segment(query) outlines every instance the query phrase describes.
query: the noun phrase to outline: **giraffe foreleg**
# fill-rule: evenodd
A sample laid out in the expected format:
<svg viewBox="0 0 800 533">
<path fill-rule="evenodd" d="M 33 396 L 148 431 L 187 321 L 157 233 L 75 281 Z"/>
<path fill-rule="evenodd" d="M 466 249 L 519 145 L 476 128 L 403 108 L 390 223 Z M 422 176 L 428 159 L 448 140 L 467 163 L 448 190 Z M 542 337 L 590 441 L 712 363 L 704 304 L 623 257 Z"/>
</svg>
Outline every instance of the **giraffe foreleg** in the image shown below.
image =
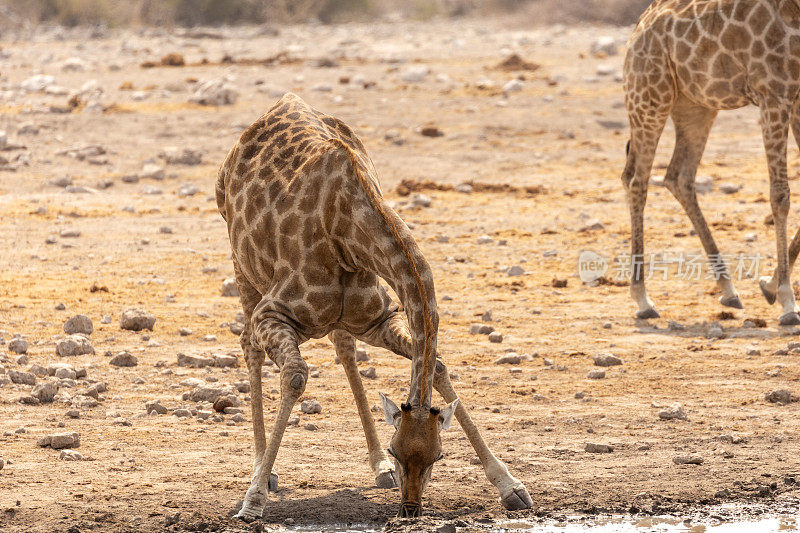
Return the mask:
<svg viewBox="0 0 800 533">
<path fill-rule="evenodd" d="M 266 318 L 257 323 L 253 339 L 281 369 L 280 375 L 281 385 L 281 400 L 270 438 L 263 452 L 260 462 L 256 459 L 256 467 L 251 485 L 247 492 L 241 509 L 236 516 L 248 522 L 260 518 L 266 505 L 271 473 L 292 408 L 304 391 L 308 377 L 308 367 L 300 355 L 298 334 L 290 326 L 274 318 Z"/>
<path fill-rule="evenodd" d="M 507 467 L 492 452 L 482 437 L 477 427 L 472 421 L 462 401 L 458 402 L 455 415 L 482 464 L 487 478 L 499 490 L 501 503 L 509 510 L 523 509 L 532 507 L 532 500 L 526 488 L 522 482 L 510 474 Z M 408 359 L 412 359 L 413 347 L 406 320 L 397 312 L 358 338 L 374 346 L 385 348 Z M 434 377 L 434 387 L 448 404 L 458 399 L 450 381 L 448 371 L 444 363 L 437 359 Z"/>
<path fill-rule="evenodd" d="M 355 340 L 353 336 L 342 330 L 336 330 L 328 336 L 334 344 L 337 354 L 344 369 L 354 397 L 366 438 L 370 465 L 375 475 L 376 486 L 383 488 L 392 488 L 396 486 L 395 477 L 395 467 L 385 451 L 381 446 L 372 415 L 370 411 L 362 380 L 356 363 Z"/>
</svg>

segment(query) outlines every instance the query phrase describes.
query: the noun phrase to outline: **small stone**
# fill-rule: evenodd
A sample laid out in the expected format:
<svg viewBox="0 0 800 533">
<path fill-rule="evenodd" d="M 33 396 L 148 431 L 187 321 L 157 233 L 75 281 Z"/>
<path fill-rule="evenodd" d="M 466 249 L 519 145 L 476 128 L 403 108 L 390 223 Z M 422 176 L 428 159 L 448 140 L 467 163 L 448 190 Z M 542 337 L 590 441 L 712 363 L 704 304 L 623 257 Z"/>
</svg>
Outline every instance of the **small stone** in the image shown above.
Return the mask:
<svg viewBox="0 0 800 533">
<path fill-rule="evenodd" d="M 70 433 L 59 433 L 45 436 L 40 438 L 36 443 L 41 447 L 50 447 L 54 449 L 77 448 L 80 444 L 79 434 L 75 432 Z"/>
<path fill-rule="evenodd" d="M 225 297 L 238 297 L 239 295 L 238 287 L 234 278 L 228 278 L 223 281 L 221 288 L 221 295 Z"/>
<path fill-rule="evenodd" d="M 503 335 L 499 332 L 493 332 L 488 335 L 488 340 L 492 343 L 502 343 L 503 339 Z"/>
<path fill-rule="evenodd" d="M 60 460 L 71 461 L 81 461 L 85 458 L 80 453 L 74 450 L 69 449 L 65 449 L 60 452 L 59 458 Z"/>
<path fill-rule="evenodd" d="M 507 94 L 513 93 L 521 91 L 524 87 L 524 83 L 520 80 L 515 78 L 509 81 L 502 86 L 502 91 Z"/>
<path fill-rule="evenodd" d="M 305 424 L 304 428 L 309 431 L 317 431 L 319 428 L 320 427 L 313 423 L 309 423 Z"/>
<path fill-rule="evenodd" d="M 494 328 L 490 325 L 477 323 L 478 324 L 471 324 L 469 332 L 472 334 L 481 334 L 488 335 L 494 332 Z"/>
<path fill-rule="evenodd" d="M 236 356 L 230 355 L 215 354 L 213 357 L 213 366 L 221 368 L 233 368 L 238 366 L 238 359 Z"/>
<path fill-rule="evenodd" d="M 794 400 L 790 391 L 785 389 L 778 389 L 766 393 L 765 398 L 769 403 L 788 404 Z"/>
<path fill-rule="evenodd" d="M 492 322 L 493 320 L 493 315 L 492 310 L 486 310 L 481 316 L 481 320 L 484 322 Z"/>
<path fill-rule="evenodd" d="M 507 364 L 510 365 L 519 365 L 521 362 L 521 358 L 518 354 L 514 353 L 508 353 L 501 356 L 495 360 L 494 364 L 499 365 Z"/>
<path fill-rule="evenodd" d="M 590 379 L 604 379 L 606 376 L 606 372 L 603 370 L 592 370 L 588 373 L 587 378 Z"/>
<path fill-rule="evenodd" d="M 8 344 L 8 351 L 12 353 L 21 354 L 26 354 L 29 346 L 28 341 L 20 337 L 17 337 L 10 340 Z"/>
<path fill-rule="evenodd" d="M 213 365 L 214 360 L 212 358 L 200 356 L 188 355 L 181 353 L 177 353 L 177 362 L 178 366 L 186 366 L 188 367 L 201 368 Z"/>
<path fill-rule="evenodd" d="M 618 53 L 618 47 L 614 38 L 610 36 L 601 36 L 592 43 L 590 48 L 592 55 L 600 57 L 613 56 Z"/>
<path fill-rule="evenodd" d="M 600 230 L 604 230 L 604 225 L 599 221 L 595 219 L 588 222 L 577 230 L 582 233 Z"/>
<path fill-rule="evenodd" d="M 59 389 L 59 381 L 57 380 L 50 380 L 39 384 L 34 387 L 31 394 L 34 397 L 41 403 L 51 403 L 53 400 Z"/>
<path fill-rule="evenodd" d="M 483 235 L 478 237 L 476 241 L 478 245 L 486 244 L 490 244 L 494 242 L 494 240 L 491 236 L 485 235 Z"/>
<path fill-rule="evenodd" d="M 217 339 L 216 335 L 211 334 L 203 336 L 202 340 L 205 342 L 217 342 L 218 339 Z"/>
<path fill-rule="evenodd" d="M 65 238 L 75 238 L 80 237 L 81 233 L 79 230 L 71 229 L 64 229 L 59 232 L 60 237 Z"/>
<path fill-rule="evenodd" d="M 234 406 L 234 400 L 229 396 L 221 396 L 214 401 L 213 407 L 216 412 L 225 412 L 225 408 L 229 408 Z"/>
<path fill-rule="evenodd" d="M 696 455 L 679 455 L 672 458 L 673 464 L 680 465 L 699 465 L 703 463 L 703 457 Z"/>
<path fill-rule="evenodd" d="M 26 354 L 22 354 L 17 357 L 15 361 L 17 365 L 23 366 L 28 364 L 29 360 L 28 356 Z"/>
<path fill-rule="evenodd" d="M 229 325 L 229 330 L 235 335 L 240 335 L 243 333 L 244 329 L 244 324 L 240 322 L 231 322 Z"/>
<path fill-rule="evenodd" d="M 377 372 L 375 368 L 376 367 L 368 367 L 367 369 L 361 370 L 359 371 L 360 375 L 366 378 L 371 379 L 377 379 Z"/>
<path fill-rule="evenodd" d="M 521 266 L 517 265 L 514 265 L 507 270 L 506 273 L 509 277 L 520 276 L 525 274 L 525 270 Z"/>
<path fill-rule="evenodd" d="M 60 310 L 59 311 L 63 310 L 67 309 L 66 308 L 65 304 L 60 302 L 61 303 L 55 304 L 57 305 L 53 308 L 56 310 Z"/>
<path fill-rule="evenodd" d="M 122 312 L 120 324 L 121 328 L 125 330 L 138 331 L 146 329 L 153 331 L 156 320 L 155 316 L 140 309 L 136 308 L 129 308 Z"/>
<path fill-rule="evenodd" d="M 429 125 L 422 127 L 419 131 L 422 136 L 429 137 L 440 137 L 444 136 L 444 132 L 436 126 Z"/>
<path fill-rule="evenodd" d="M 710 324 L 706 333 L 706 337 L 709 339 L 720 339 L 725 337 L 725 334 L 720 324 L 715 322 Z"/>
<path fill-rule="evenodd" d="M 604 353 L 602 354 L 598 354 L 593 357 L 594 365 L 602 367 L 609 367 L 613 366 L 622 365 L 622 360 L 618 357 L 611 354 Z"/>
<path fill-rule="evenodd" d="M 87 315 L 75 315 L 65 322 L 64 323 L 64 333 L 71 335 L 75 333 L 81 333 L 85 335 L 91 335 L 94 330 L 94 326 L 92 325 L 92 321 Z"/>
<path fill-rule="evenodd" d="M 663 420 L 687 420 L 687 416 L 685 412 L 680 404 L 675 404 L 667 408 L 660 410 L 658 414 L 659 418 Z"/>
<path fill-rule="evenodd" d="M 83 335 L 79 334 L 74 334 L 60 340 L 56 343 L 56 354 L 62 357 L 89 354 L 94 354 L 95 352 L 89 339 Z"/>
<path fill-rule="evenodd" d="M 181 409 L 175 409 L 172 414 L 177 417 L 180 418 L 185 418 L 190 417 L 192 416 L 190 411 L 189 410 L 184 408 L 179 408 Z"/>
<path fill-rule="evenodd" d="M 355 353 L 357 362 L 366 362 L 370 361 L 370 357 L 364 348 L 357 348 Z"/>
<path fill-rule="evenodd" d="M 165 175 L 165 170 L 163 166 L 157 164 L 149 163 L 144 165 L 141 171 L 138 175 L 140 179 L 151 179 L 160 181 L 164 179 Z"/>
<path fill-rule="evenodd" d="M 414 194 L 411 200 L 411 204 L 415 207 L 419 207 L 426 208 L 430 207 L 432 203 L 432 199 L 428 196 L 423 194 Z"/>
<path fill-rule="evenodd" d="M 574 398 L 577 399 L 584 399 L 585 397 L 585 392 L 583 391 L 579 391 L 574 394 Z"/>
<path fill-rule="evenodd" d="M 231 418 L 232 421 L 236 423 L 240 423 L 245 421 L 245 417 L 240 413 L 235 413 Z"/>
<path fill-rule="evenodd" d="M 669 321 L 668 322 L 668 330 L 673 331 L 683 331 L 687 328 L 685 326 L 677 322 L 671 320 Z"/>
<path fill-rule="evenodd" d="M 585 451 L 591 453 L 610 453 L 614 450 L 613 446 L 606 444 L 590 443 L 586 443 L 585 447 Z"/>
<path fill-rule="evenodd" d="M 408 83 L 420 83 L 424 81 L 428 75 L 430 71 L 428 67 L 424 65 L 415 65 L 406 68 L 400 75 L 401 80 Z"/>
<path fill-rule="evenodd" d="M 153 413 L 160 415 L 166 414 L 169 410 L 161 404 L 159 400 L 151 400 L 145 403 L 145 407 L 148 414 Z"/>
<path fill-rule="evenodd" d="M 80 418 L 80 411 L 76 409 L 71 409 L 66 412 L 66 416 L 73 419 L 77 419 Z"/>
<path fill-rule="evenodd" d="M 112 358 L 109 362 L 110 365 L 118 367 L 133 367 L 138 365 L 138 359 L 130 353 L 125 351 L 118 354 Z"/>
<path fill-rule="evenodd" d="M 312 399 L 306 400 L 301 403 L 301 412 L 305 414 L 314 414 L 321 413 L 322 409 L 320 404 L 317 400 Z"/>
<path fill-rule="evenodd" d="M 36 382 L 36 378 L 34 374 L 27 372 L 22 372 L 14 370 L 8 371 L 8 376 L 13 383 L 18 384 L 34 386 Z"/>
<path fill-rule="evenodd" d="M 178 332 L 180 336 L 190 336 L 194 333 L 191 329 L 183 327 L 179 328 Z"/>
</svg>

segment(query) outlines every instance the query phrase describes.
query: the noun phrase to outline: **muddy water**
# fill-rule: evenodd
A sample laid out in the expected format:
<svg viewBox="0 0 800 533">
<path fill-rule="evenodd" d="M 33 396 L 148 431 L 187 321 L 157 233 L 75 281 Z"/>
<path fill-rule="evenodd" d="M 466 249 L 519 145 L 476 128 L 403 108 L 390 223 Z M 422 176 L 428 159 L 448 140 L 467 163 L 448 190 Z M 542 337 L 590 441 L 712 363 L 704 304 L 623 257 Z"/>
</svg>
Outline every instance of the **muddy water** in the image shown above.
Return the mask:
<svg viewBox="0 0 800 533">
<path fill-rule="evenodd" d="M 375 533 L 385 531 L 396 533 L 409 533 L 421 531 L 435 531 L 441 533 L 504 532 L 535 533 L 743 533 L 767 533 L 800 531 L 800 508 L 796 502 L 785 502 L 777 506 L 749 506 L 731 505 L 701 508 L 682 516 L 637 516 L 625 515 L 587 516 L 571 516 L 560 519 L 519 519 L 484 522 L 466 522 L 459 520 L 451 521 L 426 518 L 416 522 L 411 520 L 394 520 L 385 526 L 377 524 L 323 524 L 311 526 L 282 527 L 278 531 L 290 532 Z"/>
</svg>

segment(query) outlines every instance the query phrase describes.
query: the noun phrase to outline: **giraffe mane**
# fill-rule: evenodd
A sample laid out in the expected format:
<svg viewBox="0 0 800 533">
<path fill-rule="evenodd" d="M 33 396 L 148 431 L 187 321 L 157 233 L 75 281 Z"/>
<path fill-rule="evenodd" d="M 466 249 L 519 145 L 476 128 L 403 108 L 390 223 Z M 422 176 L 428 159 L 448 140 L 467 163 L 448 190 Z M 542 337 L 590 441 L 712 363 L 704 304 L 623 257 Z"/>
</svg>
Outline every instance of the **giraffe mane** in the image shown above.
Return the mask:
<svg viewBox="0 0 800 533">
<path fill-rule="evenodd" d="M 375 191 L 361 172 L 359 162 L 351 148 L 338 138 L 331 138 L 329 142 L 338 147 L 343 148 L 349 159 L 359 183 L 365 192 L 370 203 L 383 220 L 394 237 L 397 245 L 401 250 L 409 266 L 420 296 L 422 310 L 424 334 L 423 364 L 422 377 L 419 392 L 419 405 L 423 404 L 429 391 L 427 390 L 431 372 L 434 329 L 428 304 L 427 292 L 413 255 L 402 239 L 399 231 L 394 222 L 387 212 Z"/>
</svg>

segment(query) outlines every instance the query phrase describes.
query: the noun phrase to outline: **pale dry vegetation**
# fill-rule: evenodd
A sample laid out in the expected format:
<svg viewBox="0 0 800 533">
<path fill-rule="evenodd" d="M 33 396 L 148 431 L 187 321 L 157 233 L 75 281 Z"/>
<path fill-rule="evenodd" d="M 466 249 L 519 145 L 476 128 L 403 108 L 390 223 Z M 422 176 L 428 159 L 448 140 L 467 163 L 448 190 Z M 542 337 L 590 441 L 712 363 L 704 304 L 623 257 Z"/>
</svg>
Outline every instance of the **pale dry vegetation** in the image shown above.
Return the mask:
<svg viewBox="0 0 800 533">
<path fill-rule="evenodd" d="M 584 0 L 576 2 L 564 2 L 560 0 L 281 0 L 132 0 L 124 3 L 113 0 L 0 0 L 0 19 L 7 25 L 17 25 L 22 21 L 28 24 L 47 22 L 66 26 L 89 25 L 126 26 L 139 25 L 195 26 L 246 23 L 297 23 L 317 20 L 326 23 L 369 19 L 395 13 L 414 19 L 425 19 L 442 16 L 455 17 L 479 13 L 483 15 L 524 14 L 523 24 L 536 24 L 563 22 L 600 22 L 616 24 L 629 24 L 634 22 L 650 2 L 646 0 Z"/>
</svg>

